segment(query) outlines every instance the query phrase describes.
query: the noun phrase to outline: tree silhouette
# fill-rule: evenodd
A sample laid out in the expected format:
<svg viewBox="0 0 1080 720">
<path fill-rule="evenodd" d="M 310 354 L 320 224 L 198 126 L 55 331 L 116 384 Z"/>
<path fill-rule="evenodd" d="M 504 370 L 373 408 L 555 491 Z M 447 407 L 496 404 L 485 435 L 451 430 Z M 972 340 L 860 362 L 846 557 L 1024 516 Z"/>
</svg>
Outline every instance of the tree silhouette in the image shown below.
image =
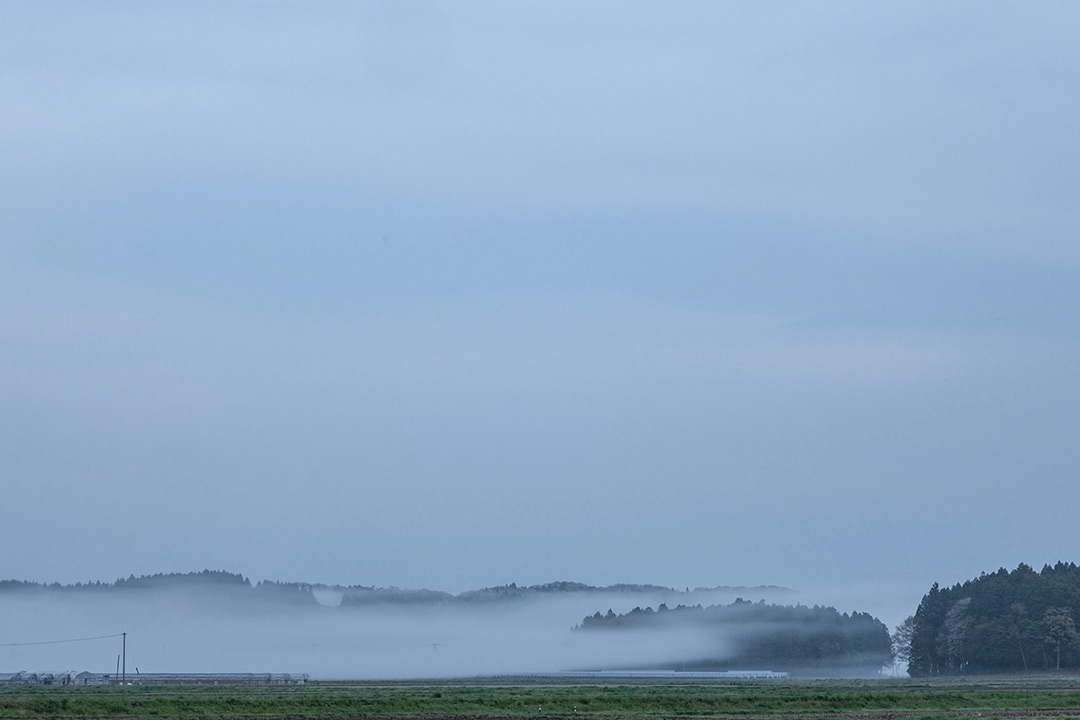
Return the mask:
<svg viewBox="0 0 1080 720">
<path fill-rule="evenodd" d="M 1060 671 L 1061 661 L 1061 651 L 1063 647 L 1074 647 L 1080 639 L 1072 617 L 1071 608 L 1051 608 L 1044 613 L 1043 623 L 1045 634 L 1045 641 L 1054 648 L 1056 657 L 1056 670 Z"/>
</svg>

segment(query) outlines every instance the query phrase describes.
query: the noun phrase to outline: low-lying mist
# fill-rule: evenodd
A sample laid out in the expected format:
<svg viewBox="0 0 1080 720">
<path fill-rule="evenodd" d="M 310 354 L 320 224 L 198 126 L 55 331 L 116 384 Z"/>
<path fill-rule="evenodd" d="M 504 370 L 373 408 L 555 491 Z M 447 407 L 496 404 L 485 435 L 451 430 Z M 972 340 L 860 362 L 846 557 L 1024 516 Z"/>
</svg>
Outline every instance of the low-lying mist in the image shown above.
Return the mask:
<svg viewBox="0 0 1080 720">
<path fill-rule="evenodd" d="M 318 679 L 400 678 L 460 676 L 662 666 L 695 659 L 721 657 L 726 651 L 720 638 L 688 628 L 609 633 L 574 631 L 585 616 L 609 610 L 619 613 L 672 601 L 672 592 L 581 592 L 541 594 L 496 602 L 379 603 L 337 606 L 343 593 L 329 588 L 315 592 L 318 601 L 305 604 L 240 601 L 236 590 L 142 589 L 101 591 L 0 593 L 0 670 L 114 672 L 121 649 L 121 638 L 28 644 L 89 638 L 125 632 L 127 674 L 175 672 L 227 672 L 306 673 Z M 712 604 L 733 602 L 737 590 L 677 593 L 678 602 Z M 752 589 L 754 599 L 785 600 L 783 589 Z"/>
</svg>

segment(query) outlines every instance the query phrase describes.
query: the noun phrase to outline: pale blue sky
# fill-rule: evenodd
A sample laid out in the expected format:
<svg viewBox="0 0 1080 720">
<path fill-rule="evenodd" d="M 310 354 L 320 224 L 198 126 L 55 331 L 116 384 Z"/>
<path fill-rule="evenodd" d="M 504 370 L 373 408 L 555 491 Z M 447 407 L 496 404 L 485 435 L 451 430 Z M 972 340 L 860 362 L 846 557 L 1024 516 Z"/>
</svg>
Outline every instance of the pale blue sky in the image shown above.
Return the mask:
<svg viewBox="0 0 1080 720">
<path fill-rule="evenodd" d="M 0 577 L 70 581 L 212 567 L 268 578 L 459 589 L 516 581 L 652 582 L 672 585 L 856 583 L 914 603 L 931 581 L 954 582 L 999 566 L 1072 560 L 1080 458 L 1080 51 L 1080 8 L 1073 3 L 457 3 L 8 3 L 0 7 L 0 452 L 6 510 L 0 541 L 9 548 Z"/>
</svg>

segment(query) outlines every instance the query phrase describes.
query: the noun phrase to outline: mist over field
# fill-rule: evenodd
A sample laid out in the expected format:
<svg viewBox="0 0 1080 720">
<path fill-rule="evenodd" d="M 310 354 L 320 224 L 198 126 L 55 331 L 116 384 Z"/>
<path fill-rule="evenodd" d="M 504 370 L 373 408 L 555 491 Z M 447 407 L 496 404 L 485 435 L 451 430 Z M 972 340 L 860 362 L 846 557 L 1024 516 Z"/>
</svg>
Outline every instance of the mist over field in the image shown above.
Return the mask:
<svg viewBox="0 0 1080 720">
<path fill-rule="evenodd" d="M 376 602 L 336 606 L 344 592 L 333 587 L 316 590 L 317 603 L 302 604 L 255 597 L 243 586 L 236 588 L 0 592 L 0 621 L 5 640 L 15 643 L 87 638 L 127 632 L 127 672 L 289 672 L 330 679 L 430 677 L 648 667 L 661 668 L 673 663 L 724 657 L 729 650 L 721 637 L 690 627 L 650 629 L 624 633 L 584 632 L 574 629 L 587 615 L 610 610 L 619 615 L 638 607 L 725 604 L 745 595 L 755 601 L 794 602 L 794 593 L 784 588 L 739 588 L 695 591 L 591 592 L 537 593 L 529 597 L 471 602 Z M 0 647 L 0 672 L 86 669 L 111 674 L 122 648 L 118 637 L 79 642 Z"/>
</svg>

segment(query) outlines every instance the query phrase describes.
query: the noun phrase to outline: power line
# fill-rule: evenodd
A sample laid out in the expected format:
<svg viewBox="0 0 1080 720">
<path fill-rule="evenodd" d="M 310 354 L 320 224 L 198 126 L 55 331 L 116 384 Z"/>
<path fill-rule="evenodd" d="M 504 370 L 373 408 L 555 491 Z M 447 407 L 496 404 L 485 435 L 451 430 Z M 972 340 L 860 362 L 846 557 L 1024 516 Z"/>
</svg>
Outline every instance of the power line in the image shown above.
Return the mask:
<svg viewBox="0 0 1080 720">
<path fill-rule="evenodd" d="M 12 643 L 0 643 L 0 647 L 34 646 L 88 641 L 121 637 L 127 633 L 116 633 L 118 634 L 105 635 L 92 637 L 58 640 L 30 642 Z"/>
</svg>

